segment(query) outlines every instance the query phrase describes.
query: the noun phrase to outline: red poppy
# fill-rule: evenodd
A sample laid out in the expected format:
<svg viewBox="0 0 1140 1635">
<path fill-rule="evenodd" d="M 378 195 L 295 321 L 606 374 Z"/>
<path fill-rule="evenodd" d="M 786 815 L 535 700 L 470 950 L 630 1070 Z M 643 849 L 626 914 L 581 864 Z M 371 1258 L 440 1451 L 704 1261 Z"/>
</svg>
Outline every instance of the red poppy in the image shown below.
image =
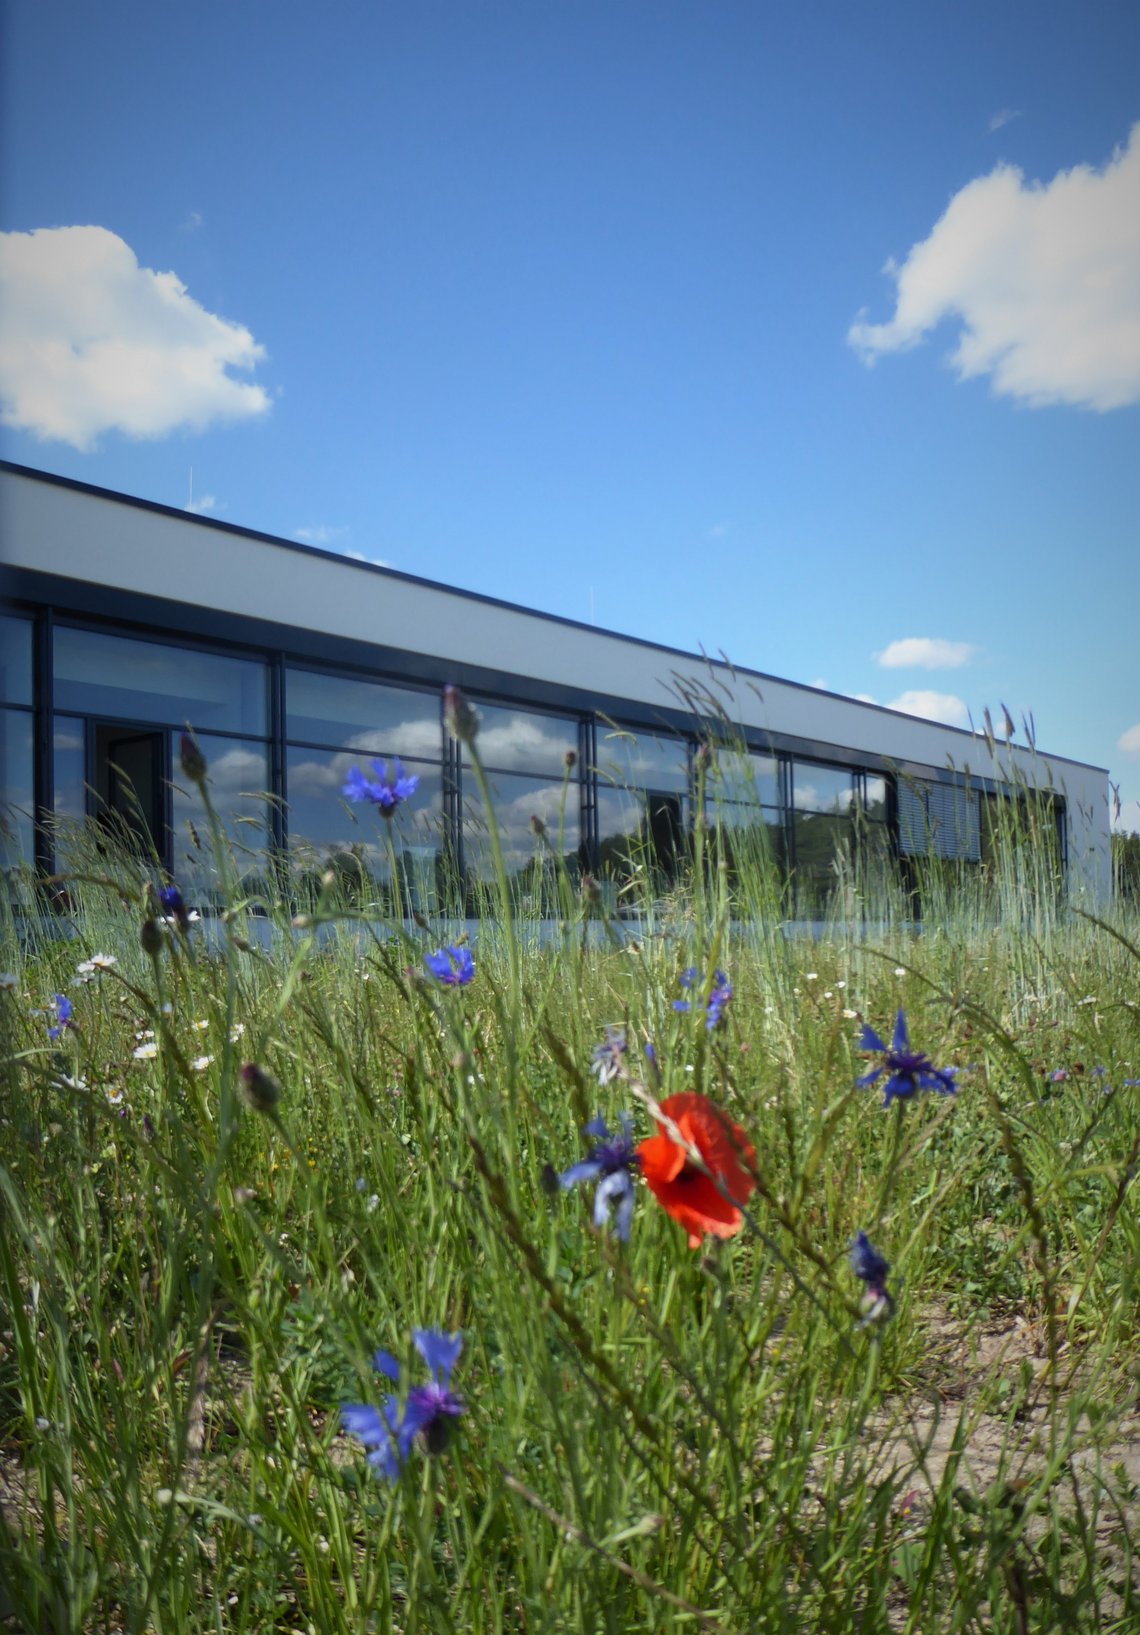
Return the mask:
<svg viewBox="0 0 1140 1635">
<path fill-rule="evenodd" d="M 687 1230 L 689 1247 L 698 1247 L 704 1234 L 728 1239 L 738 1232 L 742 1223 L 742 1211 L 726 1198 L 714 1183 L 714 1176 L 738 1204 L 745 1203 L 755 1185 L 751 1171 L 756 1156 L 742 1129 L 701 1093 L 685 1092 L 667 1098 L 659 1105 L 689 1143 L 697 1149 L 710 1173 L 706 1175 L 691 1162 L 684 1149 L 673 1141 L 663 1128 L 639 1144 L 637 1151 L 641 1172 L 658 1202 Z"/>
</svg>

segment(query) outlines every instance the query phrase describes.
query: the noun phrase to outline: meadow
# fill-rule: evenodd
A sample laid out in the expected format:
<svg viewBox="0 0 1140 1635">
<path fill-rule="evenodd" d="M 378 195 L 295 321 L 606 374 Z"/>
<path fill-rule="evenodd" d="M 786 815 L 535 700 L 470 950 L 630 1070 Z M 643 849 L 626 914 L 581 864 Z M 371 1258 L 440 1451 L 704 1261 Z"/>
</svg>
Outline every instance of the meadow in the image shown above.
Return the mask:
<svg viewBox="0 0 1140 1635">
<path fill-rule="evenodd" d="M 920 868 L 905 892 L 886 867 L 837 866 L 832 915 L 816 936 L 790 934 L 787 882 L 713 819 L 698 823 L 682 875 L 663 891 L 647 855 L 631 858 L 618 907 L 535 834 L 552 867 L 557 911 L 539 934 L 499 859 L 478 926 L 419 915 L 378 917 L 331 870 L 300 903 L 286 878 L 251 897 L 210 805 L 208 768 L 190 762 L 224 914 L 193 920 L 168 880 L 92 833 L 74 836 L 65 914 L 28 890 L 3 932 L 0 1204 L 0 1629 L 27 1632 L 580 1632 L 994 1632 L 1140 1630 L 1140 1233 L 1135 1192 L 1140 1150 L 1140 917 L 1116 907 L 1094 920 L 1067 905 L 1039 827 L 1013 818 L 992 867 Z M 414 790 L 385 802 L 363 791 L 382 832 Z"/>
</svg>

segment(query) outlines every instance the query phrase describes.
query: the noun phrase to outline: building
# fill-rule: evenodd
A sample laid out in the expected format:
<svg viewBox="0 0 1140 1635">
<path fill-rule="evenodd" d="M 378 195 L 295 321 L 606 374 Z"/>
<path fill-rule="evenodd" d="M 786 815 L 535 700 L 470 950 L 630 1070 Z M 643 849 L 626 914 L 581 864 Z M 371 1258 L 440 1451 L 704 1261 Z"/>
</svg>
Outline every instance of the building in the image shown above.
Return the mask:
<svg viewBox="0 0 1140 1635">
<path fill-rule="evenodd" d="M 394 867 L 413 897 L 429 903 L 447 875 L 468 885 L 491 874 L 486 827 L 462 746 L 447 736 L 440 708 L 441 685 L 457 683 L 481 710 L 480 750 L 489 772 L 508 868 L 521 878 L 536 869 L 535 816 L 572 865 L 611 874 L 633 838 L 665 874 L 693 812 L 695 746 L 709 730 L 738 747 L 719 751 L 711 785 L 726 823 L 760 834 L 795 882 L 800 913 L 817 914 L 835 877 L 834 858 L 859 845 L 905 861 L 928 855 L 984 864 L 999 803 L 1040 791 L 1070 890 L 1095 903 L 1109 893 L 1108 780 L 1104 770 L 448 587 L 225 523 L 7 464 L 0 467 L 0 774 L 8 856 L 54 866 L 58 821 L 92 814 L 148 834 L 164 866 L 204 895 L 208 875 L 192 836 L 198 801 L 178 780 L 177 737 L 191 723 L 209 762 L 214 796 L 248 869 L 264 868 L 266 855 L 390 879 Z M 416 797 L 389 827 L 341 797 L 350 766 L 397 757 L 420 779 Z"/>
</svg>

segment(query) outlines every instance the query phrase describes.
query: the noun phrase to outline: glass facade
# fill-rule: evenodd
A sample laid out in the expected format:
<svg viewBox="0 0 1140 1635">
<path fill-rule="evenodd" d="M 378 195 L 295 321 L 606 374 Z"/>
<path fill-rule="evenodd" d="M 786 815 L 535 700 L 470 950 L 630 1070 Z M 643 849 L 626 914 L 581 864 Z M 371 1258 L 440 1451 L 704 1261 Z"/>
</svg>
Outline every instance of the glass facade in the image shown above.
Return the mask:
<svg viewBox="0 0 1140 1635">
<path fill-rule="evenodd" d="M 30 617 L 0 616 L 0 867 L 33 857 L 35 799 L 46 799 L 60 825 L 94 816 L 176 874 L 186 891 L 207 903 L 218 894 L 198 797 L 179 772 L 178 734 L 192 724 L 208 762 L 211 791 L 247 890 L 270 878 L 269 853 L 285 840 L 295 882 L 316 884 L 331 865 L 370 902 L 435 911 L 477 907 L 495 874 L 488 822 L 468 752 L 445 733 L 439 691 L 272 659 L 61 623 L 50 631 L 53 706 L 47 768 L 37 773 L 34 700 L 35 627 Z M 540 914 L 554 909 L 563 877 L 589 868 L 618 887 L 635 875 L 655 889 L 669 886 L 688 856 L 693 790 L 692 740 L 686 736 L 472 698 L 481 718 L 478 741 L 509 881 L 523 906 Z M 820 915 L 851 864 L 894 853 L 977 860 L 988 842 L 978 793 L 936 780 L 895 780 L 875 771 L 723 744 L 716 748 L 704 780 L 705 819 L 716 826 L 731 874 L 747 854 L 777 864 L 794 884 L 794 911 L 808 918 Z M 419 787 L 388 819 L 370 802 L 351 802 L 343 793 L 350 771 L 398 758 Z"/>
</svg>

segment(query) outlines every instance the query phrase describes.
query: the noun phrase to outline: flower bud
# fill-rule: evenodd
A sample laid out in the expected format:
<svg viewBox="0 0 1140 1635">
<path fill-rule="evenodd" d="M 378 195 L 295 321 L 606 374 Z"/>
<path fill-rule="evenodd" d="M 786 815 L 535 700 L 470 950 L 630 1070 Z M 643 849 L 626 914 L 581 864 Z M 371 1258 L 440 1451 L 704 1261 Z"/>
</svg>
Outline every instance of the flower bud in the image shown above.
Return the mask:
<svg viewBox="0 0 1140 1635">
<path fill-rule="evenodd" d="M 477 712 L 468 702 L 458 687 L 449 684 L 443 688 L 443 706 L 445 726 L 452 737 L 469 746 L 473 744 L 479 730 L 479 717 Z"/>
<path fill-rule="evenodd" d="M 578 758 L 577 752 L 572 749 L 568 749 L 565 753 L 563 759 L 565 767 L 567 771 L 573 770 L 577 764 Z"/>
<path fill-rule="evenodd" d="M 145 954 L 152 959 L 158 958 L 162 951 L 164 944 L 163 934 L 161 928 L 153 918 L 146 918 L 140 927 L 139 938 L 141 946 Z"/>
<path fill-rule="evenodd" d="M 180 741 L 180 760 L 183 773 L 188 780 L 199 785 L 203 784 L 207 776 L 208 764 L 193 735 L 189 732 L 183 732 Z"/>
<path fill-rule="evenodd" d="M 584 873 L 581 878 L 580 889 L 580 895 L 586 903 L 595 904 L 600 903 L 602 894 L 600 884 L 594 876 L 588 873 Z"/>
<path fill-rule="evenodd" d="M 257 1064 L 248 1061 L 240 1067 L 238 1075 L 240 1094 L 251 1111 L 268 1115 L 274 1112 L 281 1097 L 281 1089 L 276 1080 Z"/>
<path fill-rule="evenodd" d="M 538 838 L 546 838 L 547 831 L 545 822 L 538 814 L 531 814 L 529 821 L 529 825 L 533 834 Z"/>
</svg>

